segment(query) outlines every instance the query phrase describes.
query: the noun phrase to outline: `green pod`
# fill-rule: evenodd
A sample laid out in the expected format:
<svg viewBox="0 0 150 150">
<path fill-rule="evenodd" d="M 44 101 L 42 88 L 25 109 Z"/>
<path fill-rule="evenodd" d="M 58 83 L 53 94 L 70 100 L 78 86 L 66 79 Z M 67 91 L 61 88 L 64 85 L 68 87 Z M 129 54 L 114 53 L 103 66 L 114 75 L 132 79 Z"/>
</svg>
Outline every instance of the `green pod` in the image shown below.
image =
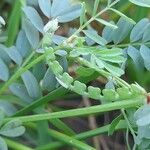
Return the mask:
<svg viewBox="0 0 150 150">
<path fill-rule="evenodd" d="M 146 93 L 145 89 L 144 89 L 140 86 L 137 84 L 131 84 L 131 91 L 132 91 L 134 95 L 145 94 Z"/>
<path fill-rule="evenodd" d="M 73 78 L 66 72 L 64 73 L 63 74 L 61 80 L 69 87 L 73 81 Z"/>
<path fill-rule="evenodd" d="M 63 73 L 63 69 L 59 63 L 58 61 L 54 61 L 48 64 L 50 65 L 50 66 L 55 75 L 58 76 L 62 74 Z"/>
<path fill-rule="evenodd" d="M 118 100 L 119 96 L 117 92 L 115 90 L 111 89 L 105 89 L 102 91 L 103 95 L 103 99 L 109 101 L 114 101 Z"/>
<path fill-rule="evenodd" d="M 90 86 L 89 85 L 88 90 L 89 97 L 94 99 L 101 100 L 102 96 L 101 93 L 101 89 L 99 88 L 94 87 Z"/>
<path fill-rule="evenodd" d="M 87 88 L 85 84 L 78 81 L 75 81 L 74 84 L 74 86 L 70 89 L 77 93 L 81 95 L 86 95 L 86 88 Z"/>
<path fill-rule="evenodd" d="M 132 94 L 129 89 L 130 88 L 124 87 L 120 87 L 122 88 L 119 88 L 116 90 L 119 96 L 119 100 L 122 100 L 131 98 Z"/>
<path fill-rule="evenodd" d="M 51 48 L 47 48 L 47 47 L 43 50 L 45 50 L 46 57 L 46 61 L 49 62 L 50 61 L 54 61 L 56 57 L 55 56 L 53 48 L 49 47 Z"/>
</svg>

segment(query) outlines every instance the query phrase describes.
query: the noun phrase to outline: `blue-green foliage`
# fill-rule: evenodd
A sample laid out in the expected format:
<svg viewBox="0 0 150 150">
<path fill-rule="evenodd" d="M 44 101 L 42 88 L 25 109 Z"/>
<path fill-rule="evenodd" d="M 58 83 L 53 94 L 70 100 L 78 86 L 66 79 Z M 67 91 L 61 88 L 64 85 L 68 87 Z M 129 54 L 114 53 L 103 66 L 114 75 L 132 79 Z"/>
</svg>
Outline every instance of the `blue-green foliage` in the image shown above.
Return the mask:
<svg viewBox="0 0 150 150">
<path fill-rule="evenodd" d="M 3 45 L 0 45 L 0 80 L 7 83 L 7 82 L 14 73 L 13 70 L 21 69 L 29 64 L 34 60 L 46 53 L 45 59 L 35 65 L 31 68 L 22 73 L 18 81 L 14 81 L 9 87 L 10 92 L 11 92 L 21 100 L 21 105 L 25 106 L 41 98 L 44 94 L 52 91 L 59 86 L 62 86 L 71 90 L 81 95 L 94 99 L 102 100 L 102 102 L 108 102 L 123 100 L 127 100 L 133 98 L 138 98 L 142 95 L 147 94 L 138 84 L 129 85 L 119 78 L 121 76 L 125 73 L 125 64 L 128 58 L 126 55 L 132 59 L 135 65 L 139 70 L 143 70 L 145 68 L 150 72 L 150 50 L 149 46 L 150 40 L 150 23 L 149 19 L 145 18 L 140 21 L 135 25 L 134 21 L 115 9 L 109 8 L 111 1 L 108 1 L 108 9 L 121 16 L 117 23 L 110 21 L 106 21 L 95 16 L 98 11 L 99 0 L 96 1 L 94 6 L 93 17 L 92 19 L 105 26 L 101 35 L 90 26 L 90 24 L 83 26 L 86 21 L 86 15 L 85 4 L 78 3 L 71 0 L 35 0 L 33 1 L 28 1 L 26 6 L 22 8 L 23 13 L 22 21 L 22 25 L 19 32 L 14 46 L 8 48 Z M 142 150 L 149 146 L 148 140 L 150 137 L 148 130 L 150 123 L 149 106 L 146 105 L 138 110 L 135 114 L 135 118 L 138 129 L 137 143 Z M 70 64 L 74 64 L 76 62 L 80 67 L 74 72 L 81 76 L 90 76 L 93 72 L 97 72 L 108 80 L 108 82 L 103 90 L 97 87 L 87 86 L 85 84 L 73 79 L 67 72 Z M 21 136 L 24 132 L 24 128 L 19 121 L 12 121 L 5 124 L 1 123 L 4 118 L 3 113 L 0 113 L 0 136 L 14 137 Z M 47 23 L 53 23 L 53 21 L 61 26 L 64 23 L 72 21 L 77 18 L 80 23 L 79 33 L 77 29 L 70 29 L 70 33 L 67 34 L 72 38 L 65 37 L 58 35 L 53 30 L 44 31 L 44 28 Z M 17 110 L 19 108 L 7 102 L 0 98 L 0 108 L 9 116 L 13 115 Z M 141 6 L 149 7 L 150 3 L 148 1 L 138 0 L 129 0 L 132 2 Z M 0 147 L 3 150 L 7 150 L 7 146 L 2 137 L 0 137 Z M 34 57 L 30 58 L 28 64 L 24 63 L 33 53 Z M 56 31 L 59 27 L 55 27 Z M 125 41 L 129 42 L 124 44 Z"/>
</svg>

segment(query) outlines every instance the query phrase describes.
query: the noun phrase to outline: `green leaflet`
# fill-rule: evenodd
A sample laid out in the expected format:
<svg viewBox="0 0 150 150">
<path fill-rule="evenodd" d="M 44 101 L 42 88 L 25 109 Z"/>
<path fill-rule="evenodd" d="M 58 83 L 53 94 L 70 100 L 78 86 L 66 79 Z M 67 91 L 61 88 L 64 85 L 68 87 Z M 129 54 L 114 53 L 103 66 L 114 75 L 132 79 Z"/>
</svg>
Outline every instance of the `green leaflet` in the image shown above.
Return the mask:
<svg viewBox="0 0 150 150">
<path fill-rule="evenodd" d="M 100 23 L 113 29 L 117 29 L 118 27 L 115 25 L 102 19 L 98 18 L 95 20 L 98 21 Z"/>
<path fill-rule="evenodd" d="M 105 46 L 107 43 L 107 41 L 96 33 L 91 32 L 87 30 L 83 30 L 84 34 L 91 39 L 100 45 Z"/>
<path fill-rule="evenodd" d="M 137 5 L 144 7 L 150 7 L 150 1 L 148 0 L 128 0 L 131 2 Z"/>
<path fill-rule="evenodd" d="M 114 119 L 111 123 L 108 131 L 108 135 L 113 135 L 114 131 L 115 131 L 116 127 L 119 123 L 122 118 L 122 115 L 120 115 Z"/>
</svg>

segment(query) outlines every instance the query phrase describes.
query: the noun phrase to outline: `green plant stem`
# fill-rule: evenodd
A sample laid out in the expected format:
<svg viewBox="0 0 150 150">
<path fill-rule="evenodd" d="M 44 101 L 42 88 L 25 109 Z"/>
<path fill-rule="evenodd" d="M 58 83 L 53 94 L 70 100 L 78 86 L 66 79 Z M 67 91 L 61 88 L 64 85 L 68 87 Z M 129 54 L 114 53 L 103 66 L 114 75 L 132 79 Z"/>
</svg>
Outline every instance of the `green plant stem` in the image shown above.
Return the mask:
<svg viewBox="0 0 150 150">
<path fill-rule="evenodd" d="M 10 139 L 6 139 L 5 137 L 5 140 L 9 148 L 16 150 L 33 150 L 33 149 L 19 143 L 11 140 Z"/>
<path fill-rule="evenodd" d="M 21 67 L 25 67 L 35 54 L 35 51 L 33 50 L 29 57 L 25 60 Z"/>
<path fill-rule="evenodd" d="M 136 138 L 135 132 L 130 123 L 126 115 L 124 107 L 122 110 L 121 108 L 122 115 L 123 113 L 124 118 L 127 123 L 129 129 L 134 139 L 135 142 Z M 136 145 L 133 146 L 136 147 Z"/>
<path fill-rule="evenodd" d="M 121 108 L 122 115 L 123 113 L 124 119 L 125 119 L 130 130 L 132 135 L 133 135 L 134 139 L 136 138 L 135 132 L 134 131 L 126 115 L 124 108 L 122 110 Z"/>
<path fill-rule="evenodd" d="M 21 20 L 21 16 L 22 12 L 21 11 L 21 7 L 23 6 L 24 0 L 15 0 L 15 2 L 13 8 L 13 9 L 9 18 L 7 32 L 8 30 L 8 38 L 6 42 L 7 47 L 8 46 L 12 46 L 13 45 L 17 35 L 19 28 L 19 27 Z"/>
<path fill-rule="evenodd" d="M 61 133 L 51 129 L 48 131 L 51 136 L 56 139 L 67 144 L 75 147 L 79 149 L 80 150 L 96 150 L 96 149 L 78 140 L 77 140 L 74 138 Z"/>
<path fill-rule="evenodd" d="M 53 91 L 47 95 L 43 97 L 38 100 L 37 100 L 31 104 L 25 107 L 19 111 L 15 113 L 17 114 L 13 115 L 16 116 L 22 115 L 33 110 L 42 105 L 47 104 L 45 103 L 50 102 L 57 99 L 62 98 L 68 93 L 68 90 L 62 87 L 59 88 Z"/>
<path fill-rule="evenodd" d="M 127 127 L 126 132 L 126 139 L 127 149 L 130 150 L 131 150 L 129 142 L 129 129 Z"/>
<path fill-rule="evenodd" d="M 102 127 L 97 128 L 92 130 L 77 134 L 78 135 L 73 136 L 75 139 L 82 140 L 96 136 L 107 133 L 110 127 L 110 124 L 106 125 Z M 36 148 L 36 150 L 49 150 L 53 149 L 57 150 L 56 149 L 61 147 L 65 145 L 64 143 L 58 142 L 54 142 L 52 143 L 51 143 L 47 145 Z M 115 129 L 115 131 L 119 130 L 126 129 L 127 125 L 125 120 L 121 120 L 118 124 Z"/>
<path fill-rule="evenodd" d="M 143 96 L 133 99 L 122 101 L 118 101 L 113 103 L 109 103 L 101 105 L 93 106 L 85 108 L 81 108 L 69 110 L 57 112 L 51 113 L 42 114 L 36 115 L 32 115 L 17 117 L 12 117 L 4 119 L 4 122 L 7 122 L 14 119 L 18 119 L 23 122 L 32 122 L 46 120 L 58 118 L 74 117 L 78 116 L 82 116 L 94 114 L 98 114 L 114 110 L 116 110 L 124 108 L 129 108 L 138 106 L 143 104 L 144 102 L 145 97 Z"/>
<path fill-rule="evenodd" d="M 40 56 L 34 60 L 29 64 L 27 65 L 23 68 L 22 67 L 8 80 L 3 86 L 0 90 L 0 95 L 11 85 L 14 81 L 20 77 L 22 73 L 23 73 L 32 67 L 36 64 L 43 60 L 44 58 L 45 60 L 45 54 L 44 54 Z"/>
</svg>

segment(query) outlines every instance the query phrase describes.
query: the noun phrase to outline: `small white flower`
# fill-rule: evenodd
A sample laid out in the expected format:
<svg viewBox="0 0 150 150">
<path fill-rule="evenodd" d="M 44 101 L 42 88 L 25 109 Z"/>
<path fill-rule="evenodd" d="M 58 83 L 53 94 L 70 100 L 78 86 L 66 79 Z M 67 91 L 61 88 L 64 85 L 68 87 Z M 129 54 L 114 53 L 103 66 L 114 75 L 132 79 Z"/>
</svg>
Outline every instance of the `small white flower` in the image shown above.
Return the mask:
<svg viewBox="0 0 150 150">
<path fill-rule="evenodd" d="M 54 32 L 59 28 L 58 23 L 58 19 L 57 18 L 52 20 L 51 20 L 45 25 L 43 30 L 44 30 L 45 33 L 50 32 L 50 33 Z"/>
<path fill-rule="evenodd" d="M 4 19 L 0 16 L 0 25 L 5 25 L 5 23 Z"/>
</svg>

